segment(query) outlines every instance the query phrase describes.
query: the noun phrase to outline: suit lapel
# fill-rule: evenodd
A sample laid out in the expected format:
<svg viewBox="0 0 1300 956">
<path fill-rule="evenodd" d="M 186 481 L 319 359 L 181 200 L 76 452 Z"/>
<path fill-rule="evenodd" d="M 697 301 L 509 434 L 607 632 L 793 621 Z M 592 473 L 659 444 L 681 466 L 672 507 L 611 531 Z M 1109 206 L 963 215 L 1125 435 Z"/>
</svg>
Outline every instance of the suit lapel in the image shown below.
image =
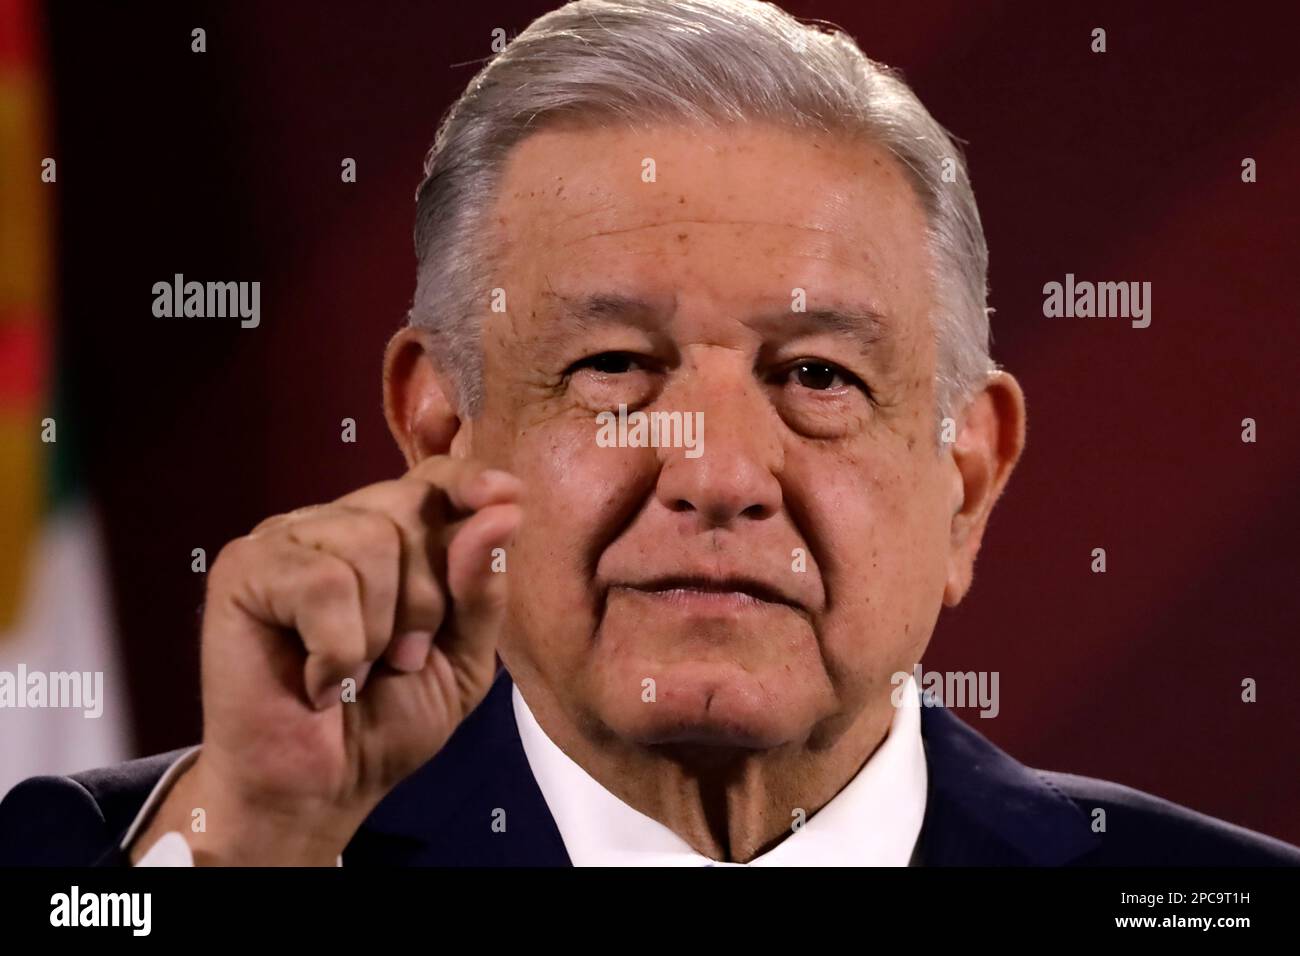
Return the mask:
<svg viewBox="0 0 1300 956">
<path fill-rule="evenodd" d="M 512 683 L 503 668 L 482 704 L 466 720 L 439 754 L 394 789 L 375 809 L 344 852 L 344 866 L 569 866 L 570 861 L 559 833 L 529 767 L 518 734 L 511 697 Z"/>
<path fill-rule="evenodd" d="M 1016 761 L 943 707 L 923 707 L 922 728 L 929 778 L 927 806 L 916 855 L 921 866 L 1062 865 L 1092 850 L 1100 841 L 1083 811 L 1033 770 Z"/>
</svg>

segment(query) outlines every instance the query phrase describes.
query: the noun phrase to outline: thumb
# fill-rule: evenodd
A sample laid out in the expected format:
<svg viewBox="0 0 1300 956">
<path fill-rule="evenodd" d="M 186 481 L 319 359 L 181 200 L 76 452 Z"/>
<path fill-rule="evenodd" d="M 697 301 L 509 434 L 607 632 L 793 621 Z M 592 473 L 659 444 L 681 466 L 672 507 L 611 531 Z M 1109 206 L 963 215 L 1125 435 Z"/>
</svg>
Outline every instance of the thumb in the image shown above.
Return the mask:
<svg viewBox="0 0 1300 956">
<path fill-rule="evenodd" d="M 438 645 L 454 664 L 494 666 L 497 641 L 504 619 L 508 590 L 504 555 L 494 555 L 494 551 L 508 543 L 522 520 L 523 510 L 518 504 L 504 503 L 482 508 L 459 529 L 449 544 L 447 552 L 447 584 L 451 599 L 447 617 L 437 639 Z"/>
</svg>

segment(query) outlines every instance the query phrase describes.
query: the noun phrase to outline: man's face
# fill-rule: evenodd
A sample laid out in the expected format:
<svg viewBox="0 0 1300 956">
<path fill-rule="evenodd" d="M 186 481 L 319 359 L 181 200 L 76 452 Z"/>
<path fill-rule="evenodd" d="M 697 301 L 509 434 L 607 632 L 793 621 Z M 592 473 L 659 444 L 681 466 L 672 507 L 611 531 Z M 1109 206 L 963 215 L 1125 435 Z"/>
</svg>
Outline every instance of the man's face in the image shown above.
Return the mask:
<svg viewBox="0 0 1300 956">
<path fill-rule="evenodd" d="M 887 699 L 893 672 L 910 671 L 929 639 L 943 596 L 954 505 L 952 456 L 936 452 L 935 364 L 924 213 L 898 162 L 875 145 L 774 127 L 752 126 L 719 132 L 685 127 L 548 129 L 515 148 L 491 220 L 500 253 L 492 284 L 506 291 L 506 310 L 484 320 L 486 404 L 470 428 L 472 453 L 512 471 L 524 481 L 526 517 L 507 558 L 512 605 L 499 653 L 523 689 L 543 688 L 584 732 L 638 744 L 673 742 L 762 748 L 825 745 L 857 718 L 866 702 Z M 703 413 L 703 454 L 692 458 L 683 447 L 603 447 L 596 415 L 622 405 L 634 411 Z"/>
</svg>

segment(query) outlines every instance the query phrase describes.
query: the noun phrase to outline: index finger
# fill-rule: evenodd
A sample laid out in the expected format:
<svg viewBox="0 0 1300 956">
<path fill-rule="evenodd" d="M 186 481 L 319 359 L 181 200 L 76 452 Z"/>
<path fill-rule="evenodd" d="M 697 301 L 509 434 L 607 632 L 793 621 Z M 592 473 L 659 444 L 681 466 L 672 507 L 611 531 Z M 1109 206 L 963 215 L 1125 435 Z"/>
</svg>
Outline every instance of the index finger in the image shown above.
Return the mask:
<svg viewBox="0 0 1300 956">
<path fill-rule="evenodd" d="M 442 490 L 453 508 L 465 513 L 478 511 L 488 505 L 515 502 L 522 492 L 522 484 L 518 478 L 504 470 L 490 467 L 480 460 L 455 458 L 445 455 L 435 455 L 422 460 L 409 470 L 406 476 L 427 481 Z"/>
</svg>

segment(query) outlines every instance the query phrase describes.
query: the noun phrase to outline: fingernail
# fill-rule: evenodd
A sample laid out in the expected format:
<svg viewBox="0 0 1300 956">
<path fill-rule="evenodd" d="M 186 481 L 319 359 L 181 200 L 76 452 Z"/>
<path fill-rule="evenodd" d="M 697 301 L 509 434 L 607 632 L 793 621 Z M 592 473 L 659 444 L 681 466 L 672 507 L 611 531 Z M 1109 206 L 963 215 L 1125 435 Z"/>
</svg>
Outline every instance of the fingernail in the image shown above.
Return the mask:
<svg viewBox="0 0 1300 956">
<path fill-rule="evenodd" d="M 400 671 L 411 672 L 422 670 L 427 660 L 431 645 L 431 635 L 427 632 L 414 631 L 404 633 L 394 638 L 385 657 L 391 666 Z"/>
<path fill-rule="evenodd" d="M 366 662 L 360 666 L 353 672 L 351 676 L 355 683 L 355 688 L 358 693 L 362 690 L 372 666 L 372 662 Z"/>
<path fill-rule="evenodd" d="M 495 488 L 508 488 L 517 491 L 522 485 L 517 478 L 508 472 L 497 469 L 485 469 L 479 476 L 477 480 L 480 489 L 487 492 Z"/>
</svg>

